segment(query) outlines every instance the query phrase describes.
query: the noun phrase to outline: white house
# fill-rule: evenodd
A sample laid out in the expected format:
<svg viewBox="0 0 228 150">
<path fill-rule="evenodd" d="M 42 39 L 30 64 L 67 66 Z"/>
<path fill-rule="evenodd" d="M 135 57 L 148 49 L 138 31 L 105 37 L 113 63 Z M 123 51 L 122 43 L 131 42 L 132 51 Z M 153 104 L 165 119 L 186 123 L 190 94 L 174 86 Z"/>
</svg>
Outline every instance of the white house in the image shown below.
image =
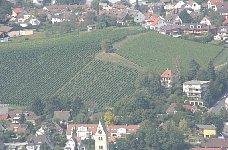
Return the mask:
<svg viewBox="0 0 228 150">
<path fill-rule="evenodd" d="M 182 6 L 186 3 L 182 1 L 179 1 L 179 3 L 178 1 L 174 7 L 175 9 L 179 9 L 183 7 Z"/>
<path fill-rule="evenodd" d="M 134 22 L 139 23 L 141 23 L 145 21 L 145 17 L 143 13 L 139 11 L 138 11 L 133 15 L 134 19 Z"/>
<path fill-rule="evenodd" d="M 213 9 L 211 10 L 217 11 L 218 10 L 217 5 L 223 3 L 223 0 L 208 0 L 207 5 L 208 5 L 208 9 Z"/>
<path fill-rule="evenodd" d="M 75 150 L 75 148 L 77 145 L 76 141 L 74 140 L 76 139 L 71 138 L 66 142 L 66 146 L 65 144 L 64 150 Z"/>
<path fill-rule="evenodd" d="M 33 4 L 38 5 L 43 5 L 43 0 L 32 0 Z"/>
<path fill-rule="evenodd" d="M 190 104 L 195 105 L 203 106 L 203 103 L 202 98 L 207 89 L 208 86 L 210 81 L 204 81 L 193 80 L 185 82 L 183 84 L 183 91 L 190 100 Z"/>
<path fill-rule="evenodd" d="M 200 23 L 200 24 L 204 24 L 208 26 L 211 26 L 212 25 L 209 17 L 206 16 L 204 17 L 203 18 Z"/>
</svg>

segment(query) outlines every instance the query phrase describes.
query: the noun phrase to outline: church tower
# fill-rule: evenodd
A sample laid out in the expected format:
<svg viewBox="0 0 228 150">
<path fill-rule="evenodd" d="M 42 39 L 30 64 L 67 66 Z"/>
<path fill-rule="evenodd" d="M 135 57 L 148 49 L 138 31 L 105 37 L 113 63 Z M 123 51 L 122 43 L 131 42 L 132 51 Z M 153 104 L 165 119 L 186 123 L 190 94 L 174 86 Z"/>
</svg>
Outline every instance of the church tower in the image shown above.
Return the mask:
<svg viewBox="0 0 228 150">
<path fill-rule="evenodd" d="M 106 130 L 104 124 L 103 126 L 100 120 L 96 131 L 96 132 L 94 136 L 95 144 L 95 150 L 109 150 L 108 145 L 107 131 Z"/>
</svg>

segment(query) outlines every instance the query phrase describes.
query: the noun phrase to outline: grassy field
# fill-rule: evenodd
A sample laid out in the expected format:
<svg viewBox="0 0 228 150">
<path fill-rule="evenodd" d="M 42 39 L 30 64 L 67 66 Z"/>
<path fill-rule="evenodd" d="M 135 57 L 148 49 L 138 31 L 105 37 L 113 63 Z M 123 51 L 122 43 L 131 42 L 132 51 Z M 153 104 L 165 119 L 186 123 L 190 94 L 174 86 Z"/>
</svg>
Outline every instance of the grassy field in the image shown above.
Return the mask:
<svg viewBox="0 0 228 150">
<path fill-rule="evenodd" d="M 146 32 L 148 33 L 143 33 L 139 35 L 132 36 L 120 42 L 115 44 L 115 47 L 119 49 L 117 53 L 135 63 L 139 65 L 152 72 L 161 73 L 167 68 L 175 70 L 177 63 L 182 69 L 184 73 L 188 67 L 190 60 L 194 58 L 202 67 L 206 67 L 209 60 L 214 58 L 222 49 L 222 47 L 215 46 L 207 44 L 203 44 L 195 42 L 184 40 L 174 38 L 162 35 L 155 32 Z"/>
<path fill-rule="evenodd" d="M 129 69 L 117 68 L 108 64 L 103 64 L 95 62 L 95 54 L 100 51 L 100 43 L 102 39 L 111 39 L 113 42 L 121 39 L 127 35 L 133 34 L 141 32 L 135 28 L 111 28 L 113 29 L 101 30 L 89 33 L 74 33 L 63 35 L 59 37 L 53 38 L 40 39 L 15 43 L 0 44 L 0 92 L 0 98 L 1 102 L 23 105 L 24 104 L 28 104 L 37 97 L 44 99 L 54 95 L 63 96 L 67 95 L 70 98 L 77 96 L 81 96 L 86 101 L 100 102 L 103 101 L 110 101 L 109 96 L 114 102 L 118 99 L 125 93 L 132 93 L 132 83 L 136 74 Z M 84 83 L 80 85 L 81 91 L 88 88 L 88 84 L 91 82 L 89 72 L 94 76 L 94 74 L 99 75 L 96 86 L 90 87 L 89 86 L 88 93 L 83 93 L 83 96 L 78 94 L 76 90 L 78 90 L 77 84 L 81 81 Z M 125 78 L 127 73 L 133 76 L 133 77 L 129 79 L 129 85 L 127 85 L 118 77 Z M 123 90 L 123 93 L 117 96 L 115 92 L 108 92 L 104 90 L 118 88 L 112 91 L 119 91 Z M 99 74 L 95 68 L 106 68 L 100 70 Z M 106 82 L 109 81 L 109 84 L 102 84 L 102 82 Z M 99 95 L 97 98 L 90 95 Z M 72 80 L 76 78 L 80 80 Z M 98 87 L 101 83 L 102 87 Z M 112 78 L 111 73 L 114 79 L 109 79 Z"/>
</svg>

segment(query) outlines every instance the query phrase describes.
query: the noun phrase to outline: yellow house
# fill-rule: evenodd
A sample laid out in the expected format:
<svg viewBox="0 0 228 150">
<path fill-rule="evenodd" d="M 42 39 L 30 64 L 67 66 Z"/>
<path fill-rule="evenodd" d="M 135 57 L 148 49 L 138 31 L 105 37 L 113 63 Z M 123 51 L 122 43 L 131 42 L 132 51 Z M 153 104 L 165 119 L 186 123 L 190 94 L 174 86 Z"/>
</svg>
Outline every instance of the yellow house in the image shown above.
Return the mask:
<svg viewBox="0 0 228 150">
<path fill-rule="evenodd" d="M 201 134 L 204 138 L 208 138 L 212 136 L 216 135 L 216 128 L 213 124 L 211 125 L 203 125 L 199 124 L 195 126 L 197 126 L 197 129 L 200 136 Z"/>
</svg>

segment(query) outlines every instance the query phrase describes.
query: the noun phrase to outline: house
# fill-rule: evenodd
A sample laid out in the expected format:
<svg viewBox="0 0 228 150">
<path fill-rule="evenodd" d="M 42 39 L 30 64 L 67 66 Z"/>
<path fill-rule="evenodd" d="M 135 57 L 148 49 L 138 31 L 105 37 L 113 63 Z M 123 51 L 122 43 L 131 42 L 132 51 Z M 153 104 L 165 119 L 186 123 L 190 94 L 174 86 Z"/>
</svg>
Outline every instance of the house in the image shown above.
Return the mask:
<svg viewBox="0 0 228 150">
<path fill-rule="evenodd" d="M 185 8 L 192 9 L 194 11 L 200 11 L 201 9 L 201 5 L 192 0 L 188 0 L 190 1 L 187 1 L 187 6 L 186 4 Z"/>
<path fill-rule="evenodd" d="M 53 144 L 50 139 L 48 135 L 46 134 L 42 134 L 44 135 L 38 135 L 31 137 L 28 141 L 28 145 L 26 146 L 34 147 L 35 150 L 39 150 L 41 149 L 41 145 L 44 144 L 49 145 L 47 146 L 51 149 L 53 149 Z"/>
<path fill-rule="evenodd" d="M 99 148 L 99 145 L 105 147 L 109 144 L 106 143 L 106 141 L 110 142 L 114 142 L 118 139 L 122 138 L 126 138 L 126 135 L 132 134 L 137 132 L 140 126 L 138 125 L 111 125 L 106 128 L 105 127 L 100 121 L 99 124 L 70 124 L 67 126 L 66 135 L 66 136 L 68 140 L 72 138 L 72 137 L 76 139 L 77 143 L 79 146 L 80 148 L 81 141 L 89 138 L 90 137 L 95 140 L 95 143 L 97 142 L 98 144 L 94 144 Z"/>
<path fill-rule="evenodd" d="M 3 150 L 25 150 L 26 149 L 26 145 L 29 143 L 25 142 L 20 142 L 22 143 L 16 142 L 12 142 L 14 143 L 4 143 L 4 145 Z"/>
<path fill-rule="evenodd" d="M 175 74 L 171 71 L 173 70 L 169 70 L 167 67 L 167 71 L 166 69 L 160 76 L 161 80 L 161 83 L 163 86 L 168 88 L 172 86 L 173 85 L 171 85 L 173 80 L 175 76 Z"/>
<path fill-rule="evenodd" d="M 185 2 L 181 1 L 180 1 L 176 3 L 174 7 L 176 9 L 181 9 L 184 4 L 185 6 Z"/>
<path fill-rule="evenodd" d="M 228 26 L 220 26 L 218 29 L 217 34 L 218 35 L 214 36 L 214 40 L 223 40 L 221 41 L 226 40 L 228 39 Z"/>
<path fill-rule="evenodd" d="M 217 11 L 217 7 L 219 3 L 220 4 L 224 2 L 224 0 L 208 0 L 207 5 L 208 5 L 208 9 L 213 9 L 211 10 Z"/>
<path fill-rule="evenodd" d="M 0 104 L 0 120 L 6 120 L 10 118 L 9 113 L 8 115 L 9 111 L 8 104 Z M 1 34 L 1 33 L 0 32 L 0 34 Z"/>
<path fill-rule="evenodd" d="M 8 42 L 9 39 L 8 32 L 12 30 L 12 27 L 6 26 L 0 26 L 0 42 Z"/>
<path fill-rule="evenodd" d="M 117 139 L 126 138 L 127 135 L 133 134 L 137 132 L 139 130 L 140 126 L 138 125 L 111 125 L 107 127 L 108 139 L 109 142 L 115 142 Z"/>
<path fill-rule="evenodd" d="M 196 127 L 197 130 L 199 135 L 201 135 L 205 138 L 209 138 L 209 137 L 217 135 L 216 134 L 216 128 L 213 124 L 211 125 L 207 125 L 197 124 Z"/>
<path fill-rule="evenodd" d="M 15 17 L 16 17 L 24 11 L 22 8 L 16 7 L 18 8 L 13 8 L 12 11 L 12 15 L 10 16 Z"/>
<path fill-rule="evenodd" d="M 174 25 L 170 24 L 172 25 L 168 24 L 165 26 L 160 27 L 159 33 L 161 34 L 168 35 L 172 35 L 179 34 L 179 33 L 181 29 L 179 25 L 176 25 L 172 24 Z"/>
<path fill-rule="evenodd" d="M 117 24 L 122 25 L 120 26 L 124 26 L 127 25 L 127 21 L 128 13 L 124 12 L 123 12 L 117 15 Z"/>
<path fill-rule="evenodd" d="M 96 25 L 94 24 L 92 25 L 87 25 L 87 31 L 90 32 L 91 31 L 96 30 Z"/>
<path fill-rule="evenodd" d="M 176 110 L 177 108 L 177 103 L 171 103 L 170 105 L 166 110 L 166 114 L 174 114 L 178 111 Z M 190 112 L 195 113 L 197 111 L 197 107 L 193 105 L 188 104 L 184 104 L 183 106 L 182 104 L 182 108 L 187 111 L 192 111 Z"/>
<path fill-rule="evenodd" d="M 209 32 L 211 32 L 211 33 L 216 35 L 217 33 L 217 28 L 213 26 L 209 26 L 201 24 L 196 24 L 192 23 L 190 24 L 183 24 L 181 27 L 184 33 L 184 34 L 188 35 L 191 34 L 197 36 L 202 36 Z"/>
<path fill-rule="evenodd" d="M 99 3 L 99 10 L 102 10 L 109 11 L 113 8 L 111 6 L 106 3 Z"/>
<path fill-rule="evenodd" d="M 70 121 L 72 119 L 71 112 L 72 111 L 54 111 L 54 116 L 53 117 L 54 119 L 58 119 L 60 122 L 61 123 Z"/>
<path fill-rule="evenodd" d="M 210 81 L 204 81 L 193 80 L 185 82 L 183 84 L 183 91 L 190 100 L 190 104 L 192 105 L 196 105 L 203 106 L 203 102 L 202 99 L 201 101 L 202 97 L 206 91 Z"/>
<path fill-rule="evenodd" d="M 206 142 L 202 143 L 202 147 L 215 148 L 222 148 L 220 147 L 227 149 L 228 147 L 228 139 L 226 138 L 212 138 L 210 139 Z"/>
<path fill-rule="evenodd" d="M 211 26 L 212 25 L 211 20 L 212 19 L 207 16 L 206 16 L 204 17 L 203 18 L 200 22 L 200 24 L 207 25 L 207 26 Z"/>
<path fill-rule="evenodd" d="M 217 12 L 222 16 L 227 19 L 228 17 L 228 2 L 222 2 L 224 3 L 219 3 L 217 6 Z"/>
<path fill-rule="evenodd" d="M 174 114 L 178 111 L 176 111 L 177 104 L 175 103 L 171 103 L 169 107 L 167 108 L 166 113 L 167 114 Z"/>
<path fill-rule="evenodd" d="M 64 150 L 75 150 L 77 146 L 77 143 L 75 139 L 71 137 L 66 143 L 65 148 L 64 146 Z"/>
<path fill-rule="evenodd" d="M 132 16 L 135 23 L 141 23 L 145 21 L 145 17 L 143 13 L 139 11 L 135 11 L 137 12 L 134 12 Z"/>
<path fill-rule="evenodd" d="M 223 25 L 224 26 L 228 26 L 228 18 L 224 20 Z"/>
<path fill-rule="evenodd" d="M 26 124 L 16 124 L 10 123 L 10 125 L 7 129 L 7 130 L 12 131 L 18 134 L 25 133 L 25 132 L 27 129 L 28 125 Z"/>
<path fill-rule="evenodd" d="M 32 3 L 36 5 L 43 5 L 43 0 L 32 0 Z"/>
<path fill-rule="evenodd" d="M 181 25 L 182 23 L 182 21 L 180 17 L 176 14 L 170 14 L 166 16 L 165 19 L 165 20 L 167 23 L 168 24 Z"/>
</svg>

